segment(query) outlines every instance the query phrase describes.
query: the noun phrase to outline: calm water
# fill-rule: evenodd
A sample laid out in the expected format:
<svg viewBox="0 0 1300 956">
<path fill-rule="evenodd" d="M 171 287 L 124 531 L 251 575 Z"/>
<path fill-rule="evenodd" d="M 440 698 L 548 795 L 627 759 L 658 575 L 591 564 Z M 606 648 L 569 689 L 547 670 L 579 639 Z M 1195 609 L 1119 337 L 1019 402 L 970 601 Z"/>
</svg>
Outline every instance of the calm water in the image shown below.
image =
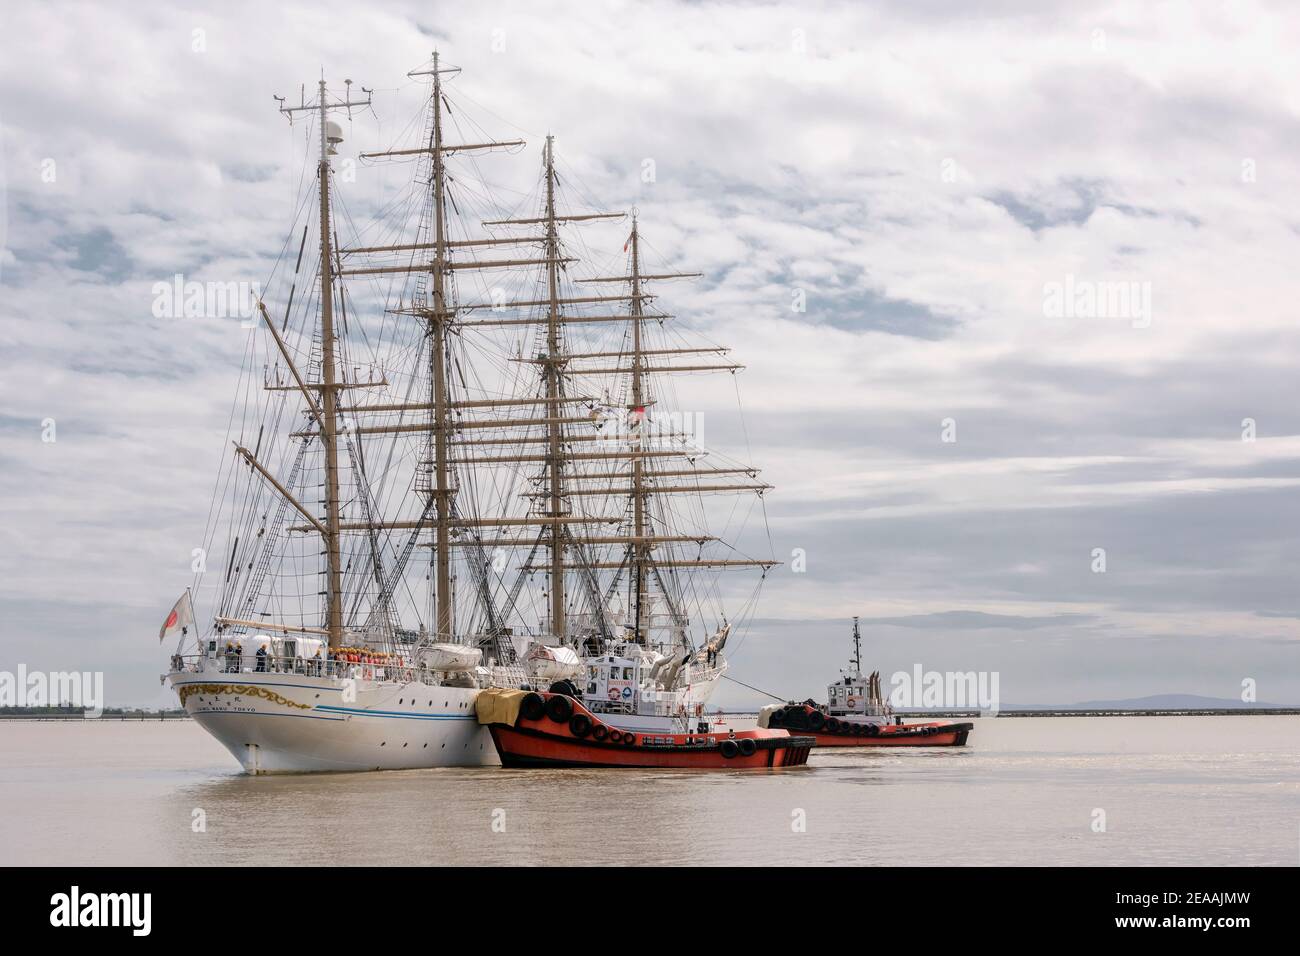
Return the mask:
<svg viewBox="0 0 1300 956">
<path fill-rule="evenodd" d="M 255 778 L 242 775 L 226 751 L 191 722 L 142 723 L 100 722 L 0 722 L 0 864 L 421 864 L 572 863 L 897 864 L 1127 864 L 1296 865 L 1300 860 L 1300 719 L 1296 717 L 980 719 L 968 749 L 814 752 L 809 768 L 778 773 L 452 770 Z M 1091 831 L 1096 808 L 1106 811 L 1106 833 Z M 207 832 L 192 832 L 195 809 L 205 812 Z M 492 832 L 493 812 L 504 810 L 505 833 Z M 801 810 L 807 832 L 792 831 Z"/>
</svg>

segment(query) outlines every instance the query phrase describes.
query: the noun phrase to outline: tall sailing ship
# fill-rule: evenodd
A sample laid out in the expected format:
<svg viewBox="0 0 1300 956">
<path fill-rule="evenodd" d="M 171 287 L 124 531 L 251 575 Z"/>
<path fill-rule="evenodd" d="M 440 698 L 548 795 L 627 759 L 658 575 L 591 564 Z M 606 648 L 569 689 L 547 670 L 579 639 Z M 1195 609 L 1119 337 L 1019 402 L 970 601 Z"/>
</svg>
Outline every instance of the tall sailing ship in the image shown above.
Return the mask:
<svg viewBox="0 0 1300 956">
<path fill-rule="evenodd" d="M 390 769 L 493 764 L 498 760 L 487 730 L 475 720 L 475 699 L 487 687 L 567 692 L 613 726 L 666 730 L 692 726 L 725 671 L 727 639 L 752 610 L 772 560 L 757 468 L 701 448 L 702 418 L 681 412 L 672 381 L 682 374 L 738 371 L 723 347 L 695 340 L 657 304 L 656 283 L 692 275 L 649 267 L 637 217 L 570 208 L 549 135 L 534 188 L 502 202 L 478 165 L 484 154 L 520 152 L 523 140 L 492 140 L 449 88 L 455 72 L 435 56 L 412 74 L 431 87 L 409 142 L 358 157 L 364 164 L 392 166 L 404 184 L 363 228 L 354 228 L 334 162 L 344 129 L 332 118 L 369 108 L 371 94 L 333 93 L 324 84 L 281 113 L 312 123 L 314 178 L 305 167 L 298 213 L 251 332 L 231 427 L 232 450 L 218 477 L 208 528 L 209 551 L 222 554 L 215 583 L 200 573 L 193 589 L 216 608 L 193 637 L 185 627 L 167 680 L 188 712 L 251 772 Z M 581 261 L 589 229 L 620 224 L 617 250 L 602 263 Z M 711 533 L 717 496 L 730 496 L 728 541 Z M 755 558 L 739 551 L 747 526 L 769 553 Z M 738 589 L 722 571 L 754 571 Z"/>
</svg>

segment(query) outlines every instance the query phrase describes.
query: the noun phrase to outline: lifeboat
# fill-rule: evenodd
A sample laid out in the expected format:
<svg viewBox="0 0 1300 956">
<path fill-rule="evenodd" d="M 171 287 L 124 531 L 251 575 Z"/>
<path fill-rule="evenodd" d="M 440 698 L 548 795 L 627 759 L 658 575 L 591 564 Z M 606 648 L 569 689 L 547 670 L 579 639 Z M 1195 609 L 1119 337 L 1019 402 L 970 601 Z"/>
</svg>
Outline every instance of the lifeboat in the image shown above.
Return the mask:
<svg viewBox="0 0 1300 956">
<path fill-rule="evenodd" d="M 820 708 L 806 704 L 773 705 L 762 710 L 759 720 L 760 727 L 785 729 L 793 733 L 813 735 L 818 747 L 885 747 L 918 746 L 922 747 L 965 746 L 974 723 L 933 722 L 908 724 L 892 723 L 857 715 L 830 715 Z"/>
<path fill-rule="evenodd" d="M 469 672 L 478 666 L 481 660 L 481 650 L 465 645 L 446 643 L 437 643 L 429 646 L 424 654 L 424 661 L 430 669 L 443 672 Z"/>
<path fill-rule="evenodd" d="M 732 732 L 692 733 L 645 732 L 620 729 L 609 724 L 572 697 L 563 694 L 492 689 L 481 692 L 475 702 L 479 723 L 488 727 L 503 766 L 515 768 L 546 767 L 657 768 L 709 770 L 784 768 L 805 765 L 814 742 L 813 736 L 792 736 L 787 730 L 762 728 Z"/>
</svg>

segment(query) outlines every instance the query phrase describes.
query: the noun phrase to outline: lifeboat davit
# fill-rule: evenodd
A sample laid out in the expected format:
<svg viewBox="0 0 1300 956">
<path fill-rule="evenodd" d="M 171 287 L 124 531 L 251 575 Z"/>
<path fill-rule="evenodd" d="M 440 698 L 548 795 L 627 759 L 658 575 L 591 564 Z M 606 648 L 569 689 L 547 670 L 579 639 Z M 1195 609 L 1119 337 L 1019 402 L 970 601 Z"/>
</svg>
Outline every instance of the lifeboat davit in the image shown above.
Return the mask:
<svg viewBox="0 0 1300 956">
<path fill-rule="evenodd" d="M 856 716 L 829 716 L 822 710 L 807 704 L 789 704 L 764 708 L 759 721 L 761 727 L 786 729 L 793 733 L 813 735 L 818 747 L 832 747 L 965 746 L 974 723 L 933 722 L 908 724 L 889 723 Z"/>
<path fill-rule="evenodd" d="M 503 766 L 516 768 L 539 767 L 662 768 L 710 770 L 784 768 L 805 765 L 814 742 L 813 736 L 793 736 L 785 730 L 762 728 L 732 732 L 700 733 L 651 733 L 621 729 L 606 723 L 575 699 L 563 694 L 491 689 L 480 692 L 475 704 L 479 722 L 488 726 Z"/>
</svg>

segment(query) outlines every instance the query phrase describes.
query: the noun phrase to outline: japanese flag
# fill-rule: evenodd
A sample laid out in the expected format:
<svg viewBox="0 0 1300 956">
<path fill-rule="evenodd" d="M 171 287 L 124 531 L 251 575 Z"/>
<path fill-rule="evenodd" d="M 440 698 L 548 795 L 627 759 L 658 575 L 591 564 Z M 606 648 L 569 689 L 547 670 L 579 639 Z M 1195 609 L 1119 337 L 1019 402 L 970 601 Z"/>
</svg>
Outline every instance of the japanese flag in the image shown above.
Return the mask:
<svg viewBox="0 0 1300 956">
<path fill-rule="evenodd" d="M 187 590 L 177 601 L 160 630 L 159 638 L 160 642 L 170 636 L 185 632 L 194 625 L 194 613 L 189 591 Z"/>
</svg>

